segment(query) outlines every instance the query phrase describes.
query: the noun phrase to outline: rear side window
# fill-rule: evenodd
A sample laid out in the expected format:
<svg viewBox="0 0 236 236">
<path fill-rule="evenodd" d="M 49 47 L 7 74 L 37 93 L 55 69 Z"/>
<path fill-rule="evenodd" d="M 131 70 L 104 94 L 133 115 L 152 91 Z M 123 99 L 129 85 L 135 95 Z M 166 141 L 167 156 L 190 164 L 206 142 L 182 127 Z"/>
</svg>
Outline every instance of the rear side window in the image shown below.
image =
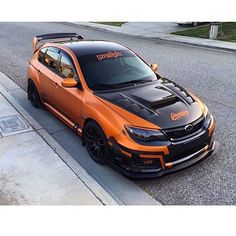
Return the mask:
<svg viewBox="0 0 236 236">
<path fill-rule="evenodd" d="M 38 61 L 42 63 L 43 61 L 44 56 L 47 49 L 48 48 L 43 48 L 39 50 L 38 57 Z"/>
<path fill-rule="evenodd" d="M 55 73 L 57 73 L 58 60 L 59 56 L 59 51 L 58 49 L 49 47 L 46 53 L 45 54 L 43 61 L 43 64 Z"/>
<path fill-rule="evenodd" d="M 72 60 L 69 55 L 66 54 L 62 52 L 61 55 L 61 57 L 59 65 L 59 75 L 63 78 L 77 78 L 75 70 L 73 64 Z"/>
</svg>

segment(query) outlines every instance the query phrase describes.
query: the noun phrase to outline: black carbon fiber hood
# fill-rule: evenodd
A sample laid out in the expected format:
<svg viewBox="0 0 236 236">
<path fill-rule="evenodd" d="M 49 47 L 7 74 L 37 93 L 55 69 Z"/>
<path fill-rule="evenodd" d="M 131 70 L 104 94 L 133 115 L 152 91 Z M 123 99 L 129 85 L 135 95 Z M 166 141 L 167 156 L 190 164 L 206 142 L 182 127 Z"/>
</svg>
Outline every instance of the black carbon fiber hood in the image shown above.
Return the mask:
<svg viewBox="0 0 236 236">
<path fill-rule="evenodd" d="M 140 85 L 118 89 L 111 91 L 100 91 L 95 93 L 95 95 L 112 103 L 144 119 L 164 129 L 168 129 L 182 126 L 186 125 L 195 121 L 203 115 L 199 105 L 189 93 L 184 89 L 173 82 L 169 80 L 165 79 L 159 79 L 157 81 Z"/>
</svg>

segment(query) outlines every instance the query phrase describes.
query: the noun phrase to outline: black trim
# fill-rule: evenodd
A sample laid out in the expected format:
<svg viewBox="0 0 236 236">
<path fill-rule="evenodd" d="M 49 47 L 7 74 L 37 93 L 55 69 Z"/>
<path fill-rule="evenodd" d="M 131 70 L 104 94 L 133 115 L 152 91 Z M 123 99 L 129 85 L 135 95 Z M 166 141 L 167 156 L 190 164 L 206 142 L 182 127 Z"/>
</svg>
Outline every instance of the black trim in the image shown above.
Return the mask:
<svg viewBox="0 0 236 236">
<path fill-rule="evenodd" d="M 42 40 L 56 39 L 63 38 L 72 38 L 83 39 L 85 38 L 80 35 L 81 34 L 75 33 L 55 33 L 51 34 L 47 34 L 34 36 L 38 39 L 38 42 Z"/>
</svg>

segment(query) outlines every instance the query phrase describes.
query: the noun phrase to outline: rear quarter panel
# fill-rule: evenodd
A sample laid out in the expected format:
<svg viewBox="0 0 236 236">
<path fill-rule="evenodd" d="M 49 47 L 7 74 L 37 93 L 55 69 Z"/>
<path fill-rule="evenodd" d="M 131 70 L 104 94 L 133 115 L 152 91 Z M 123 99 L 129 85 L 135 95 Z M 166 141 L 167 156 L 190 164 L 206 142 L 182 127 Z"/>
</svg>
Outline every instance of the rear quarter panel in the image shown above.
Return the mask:
<svg viewBox="0 0 236 236">
<path fill-rule="evenodd" d="M 38 71 L 38 64 L 39 64 L 38 60 L 37 51 L 31 58 L 29 62 L 29 64 L 27 74 L 27 79 L 29 79 L 33 80 L 38 90 L 41 90 L 40 86 L 40 82 L 39 75 L 37 69 Z"/>
</svg>

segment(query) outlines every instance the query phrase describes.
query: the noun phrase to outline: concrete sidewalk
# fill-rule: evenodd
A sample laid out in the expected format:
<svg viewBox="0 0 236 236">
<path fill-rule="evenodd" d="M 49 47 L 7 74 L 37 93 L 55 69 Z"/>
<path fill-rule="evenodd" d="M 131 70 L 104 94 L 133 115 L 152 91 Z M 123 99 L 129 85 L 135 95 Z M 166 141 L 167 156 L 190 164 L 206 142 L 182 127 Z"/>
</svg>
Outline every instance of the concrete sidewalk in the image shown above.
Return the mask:
<svg viewBox="0 0 236 236">
<path fill-rule="evenodd" d="M 63 160 L 62 155 L 67 156 L 60 147 L 54 149 L 49 145 L 57 146 L 55 141 L 49 137 L 47 133 L 14 99 L 0 83 L 0 205 L 24 204 L 25 205 L 37 204 L 64 205 L 115 205 L 117 204 L 109 194 L 77 164 L 77 174 L 75 174 Z M 1 84 L 4 80 L 4 75 L 0 72 L 0 78 Z M 6 87 L 13 89 L 15 85 L 13 82 Z"/>
<path fill-rule="evenodd" d="M 204 47 L 216 49 L 236 52 L 236 43 L 227 42 L 216 40 L 205 39 L 201 38 L 181 36 L 171 34 L 169 33 L 177 31 L 177 23 L 174 31 L 175 27 L 167 25 L 165 26 L 163 23 L 163 27 L 159 27 L 155 27 L 155 22 L 129 22 L 124 24 L 120 27 L 105 25 L 96 23 L 84 22 L 73 22 L 73 24 L 76 24 L 97 29 L 109 31 L 117 33 L 126 35 L 139 37 L 148 39 L 161 40 L 168 42 L 172 42 L 185 44 Z M 165 31 L 163 28 L 164 27 L 169 27 Z"/>
</svg>

